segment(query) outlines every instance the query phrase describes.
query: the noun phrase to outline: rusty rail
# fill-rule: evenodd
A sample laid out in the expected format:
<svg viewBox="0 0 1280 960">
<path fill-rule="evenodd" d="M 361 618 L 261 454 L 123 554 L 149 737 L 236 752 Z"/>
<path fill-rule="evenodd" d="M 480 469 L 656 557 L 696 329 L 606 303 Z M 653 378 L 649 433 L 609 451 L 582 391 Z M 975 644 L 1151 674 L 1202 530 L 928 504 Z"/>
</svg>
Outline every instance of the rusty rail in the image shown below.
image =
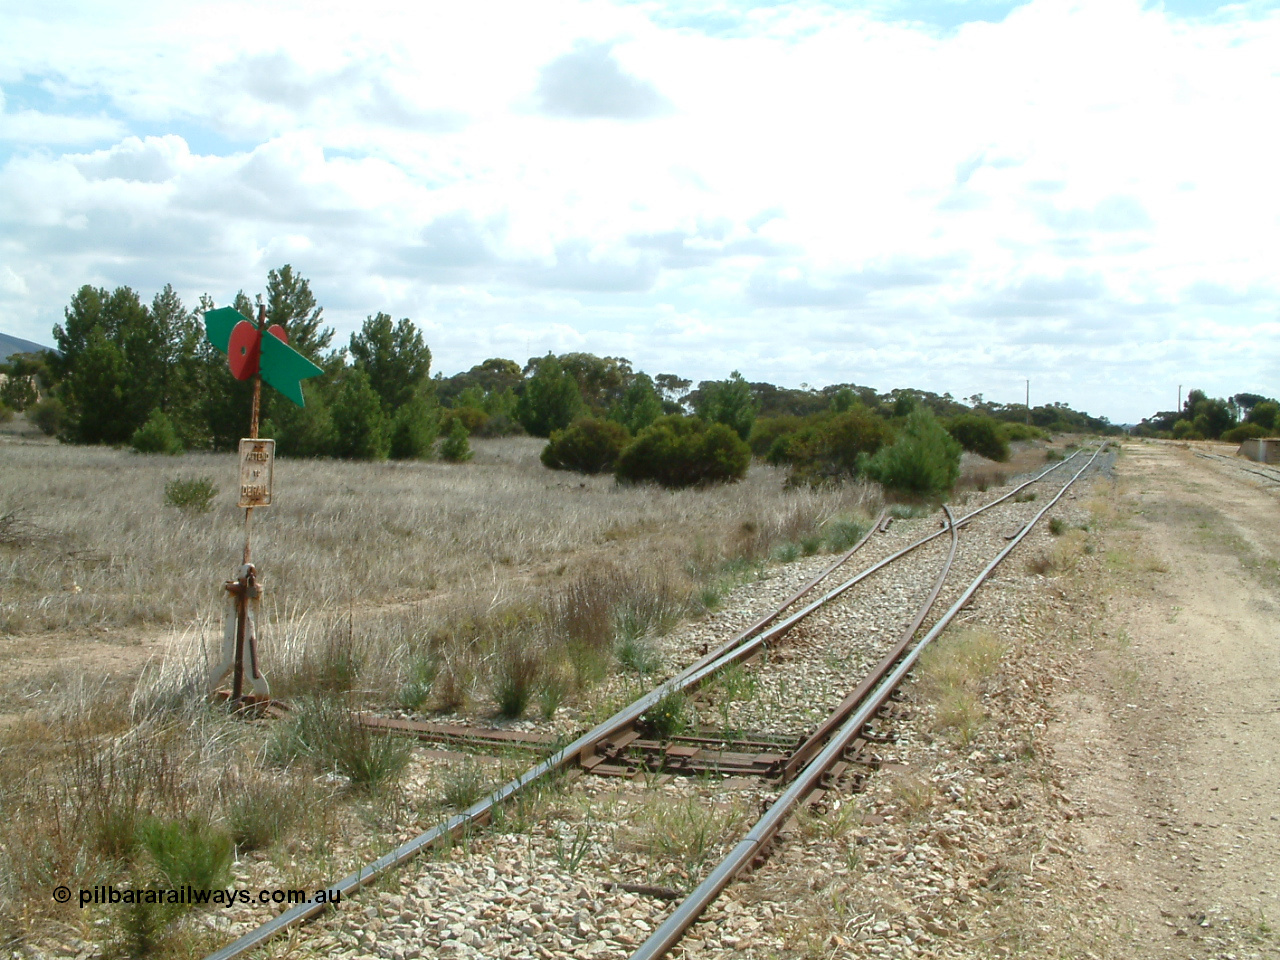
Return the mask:
<svg viewBox="0 0 1280 960">
<path fill-rule="evenodd" d="M 1070 480 L 1021 530 L 1015 538 L 998 553 L 927 633 L 863 701 L 821 750 L 732 851 L 633 954 L 630 960 L 657 960 L 671 949 L 707 907 L 744 867 L 750 864 L 786 821 L 793 807 L 817 787 L 821 779 L 904 678 L 928 644 L 938 637 L 996 568 L 1089 467 L 1106 447 L 1105 442 Z"/>
<path fill-rule="evenodd" d="M 717 671 L 744 658 L 769 639 L 775 639 L 813 611 L 892 562 L 945 533 L 945 529 L 926 536 L 877 563 L 764 634 L 764 628 L 781 616 L 786 608 L 811 592 L 818 583 L 852 556 L 870 539 L 887 515 L 884 511 L 864 537 L 776 608 L 673 677 L 647 693 L 565 747 L 462 811 L 327 887 L 325 902 L 312 900 L 289 909 L 208 956 L 204 960 L 231 960 L 257 947 L 294 926 L 324 911 L 337 893 L 347 897 L 385 873 L 396 868 L 447 837 L 458 834 L 470 824 L 485 820 L 493 809 L 541 778 L 559 771 L 576 760 L 590 756 L 595 744 L 634 724 L 642 714 L 671 693 L 692 688 Z M 1073 453 L 1000 497 L 971 512 L 953 525 L 958 528 L 1066 464 L 1078 454 Z"/>
</svg>

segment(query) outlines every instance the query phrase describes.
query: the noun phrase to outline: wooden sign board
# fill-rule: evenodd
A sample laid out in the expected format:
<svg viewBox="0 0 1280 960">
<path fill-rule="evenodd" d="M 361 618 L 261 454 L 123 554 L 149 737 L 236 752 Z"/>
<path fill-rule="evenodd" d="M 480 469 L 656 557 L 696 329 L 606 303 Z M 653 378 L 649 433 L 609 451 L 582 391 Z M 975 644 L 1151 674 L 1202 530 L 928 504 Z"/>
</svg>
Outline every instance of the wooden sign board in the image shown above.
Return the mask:
<svg viewBox="0 0 1280 960">
<path fill-rule="evenodd" d="M 274 452 L 275 441 L 271 439 L 240 439 L 239 444 L 240 472 L 240 490 L 238 507 L 264 507 L 271 505 Z"/>
</svg>

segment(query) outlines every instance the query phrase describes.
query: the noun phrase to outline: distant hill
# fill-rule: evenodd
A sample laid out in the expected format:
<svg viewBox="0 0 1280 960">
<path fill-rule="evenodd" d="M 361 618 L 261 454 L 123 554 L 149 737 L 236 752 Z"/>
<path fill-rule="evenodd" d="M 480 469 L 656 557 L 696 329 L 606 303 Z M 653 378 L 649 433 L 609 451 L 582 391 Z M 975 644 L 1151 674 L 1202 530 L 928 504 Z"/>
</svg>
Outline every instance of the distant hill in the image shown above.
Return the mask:
<svg viewBox="0 0 1280 960">
<path fill-rule="evenodd" d="M 0 333 L 0 362 L 5 362 L 13 354 L 21 353 L 36 352 L 52 348 L 30 341 Z"/>
</svg>

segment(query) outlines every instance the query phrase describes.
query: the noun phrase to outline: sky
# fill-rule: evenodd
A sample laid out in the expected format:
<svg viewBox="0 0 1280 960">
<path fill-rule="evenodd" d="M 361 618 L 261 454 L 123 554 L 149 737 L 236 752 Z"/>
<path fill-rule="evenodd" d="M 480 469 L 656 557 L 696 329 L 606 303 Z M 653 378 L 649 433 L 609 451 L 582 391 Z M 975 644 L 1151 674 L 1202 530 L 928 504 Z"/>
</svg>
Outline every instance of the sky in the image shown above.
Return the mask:
<svg viewBox="0 0 1280 960">
<path fill-rule="evenodd" d="M 554 0 L 451 3 L 0 0 L 0 332 L 45 343 L 78 286 L 132 286 L 147 300 L 169 282 L 191 307 L 206 292 L 220 305 L 263 289 L 268 270 L 289 263 L 308 279 L 341 343 L 376 311 L 414 320 L 446 376 L 487 359 L 580 351 L 629 358 L 637 369 L 707 380 L 742 375 L 791 387 L 847 382 L 1020 403 L 1029 378 L 1032 404 L 1059 401 L 1125 423 L 1175 405 L 1179 391 L 1280 393 L 1280 0 L 1221 4 L 1211 0 L 870 0 L 839 2 L 743 0 Z"/>
</svg>

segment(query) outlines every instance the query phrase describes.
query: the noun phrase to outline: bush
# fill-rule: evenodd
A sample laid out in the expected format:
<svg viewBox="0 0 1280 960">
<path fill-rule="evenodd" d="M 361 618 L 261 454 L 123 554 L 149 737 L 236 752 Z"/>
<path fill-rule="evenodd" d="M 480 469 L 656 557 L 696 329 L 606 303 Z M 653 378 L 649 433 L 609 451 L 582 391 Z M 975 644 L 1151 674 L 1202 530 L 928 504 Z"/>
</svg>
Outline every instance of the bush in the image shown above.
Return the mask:
<svg viewBox="0 0 1280 960">
<path fill-rule="evenodd" d="M 1000 422 L 999 427 L 999 432 L 1008 443 L 1039 439 L 1048 439 L 1048 434 L 1044 430 L 1028 424 L 1017 422 Z"/>
<path fill-rule="evenodd" d="M 398 779 L 411 759 L 412 745 L 410 741 L 376 731 L 364 725 L 358 712 L 340 699 L 331 697 L 317 697 L 299 700 L 290 718 L 273 730 L 265 750 L 268 760 L 284 766 L 299 758 L 309 758 L 322 772 L 335 772 L 347 778 L 355 788 L 374 791 Z"/>
<path fill-rule="evenodd" d="M 35 424 L 46 436 L 53 436 L 60 432 L 65 424 L 66 418 L 66 412 L 64 404 L 56 398 L 49 398 L 40 401 L 33 405 L 27 412 L 28 419 Z"/>
<path fill-rule="evenodd" d="M 447 461 L 458 463 L 472 459 L 473 453 L 470 447 L 468 434 L 466 428 L 461 419 L 453 418 L 450 423 L 449 430 L 441 444 L 440 453 L 441 458 Z"/>
<path fill-rule="evenodd" d="M 396 411 L 392 419 L 390 455 L 393 459 L 428 459 L 439 431 L 439 410 L 423 396 L 416 395 Z"/>
<path fill-rule="evenodd" d="M 481 409 L 470 406 L 457 406 L 444 411 L 440 425 L 441 431 L 447 434 L 455 420 L 461 421 L 466 429 L 469 436 L 485 432 L 491 417 Z"/>
<path fill-rule="evenodd" d="M 940 425 L 927 408 L 919 407 L 908 416 L 901 434 L 893 444 L 883 448 L 867 462 L 867 474 L 889 489 L 925 495 L 942 493 L 950 490 L 959 477 L 960 444 Z"/>
<path fill-rule="evenodd" d="M 1009 443 L 996 421 L 988 417 L 969 414 L 955 417 L 947 427 L 949 433 L 964 449 L 994 461 L 1003 462 L 1009 459 Z"/>
<path fill-rule="evenodd" d="M 157 409 L 152 412 L 147 422 L 133 433 L 130 444 L 138 453 L 161 453 L 171 455 L 181 455 L 184 451 L 184 447 L 170 419 L 161 411 Z"/>
<path fill-rule="evenodd" d="M 709 381 L 700 383 L 694 405 L 697 416 L 708 422 L 723 424 L 733 429 L 744 442 L 751 434 L 759 403 L 745 379 L 735 369 L 727 381 Z"/>
<path fill-rule="evenodd" d="M 188 479 L 176 479 L 167 482 L 165 486 L 164 501 L 166 505 L 173 506 L 194 513 L 206 513 L 211 509 L 213 499 L 217 493 L 217 489 L 210 477 L 201 477 Z"/>
<path fill-rule="evenodd" d="M 679 488 L 713 482 L 734 482 L 745 476 L 750 460 L 750 448 L 732 429 L 723 424 L 707 424 L 699 418 L 670 415 L 659 419 L 642 431 L 622 453 L 617 462 L 615 473 L 619 482 L 655 481 L 666 488 Z"/>
<path fill-rule="evenodd" d="M 1239 443 L 1245 440 L 1265 437 L 1269 436 L 1271 432 L 1255 422 L 1245 422 L 1224 432 L 1221 439 L 1230 443 Z"/>
<path fill-rule="evenodd" d="M 770 452 L 770 462 L 788 462 L 792 467 L 788 482 L 792 484 L 813 484 L 829 480 L 849 479 L 858 476 L 867 457 L 876 453 L 889 440 L 890 432 L 887 423 L 860 405 L 855 405 L 851 410 L 830 417 L 816 425 L 799 433 L 780 438 Z"/>
<path fill-rule="evenodd" d="M 1172 438 L 1178 440 L 1201 440 L 1205 439 L 1205 434 L 1196 428 L 1196 426 L 1191 420 L 1181 419 L 1174 423 L 1172 431 Z"/>
<path fill-rule="evenodd" d="M 760 418 L 755 421 L 748 441 L 754 456 L 763 458 L 769 455 L 775 444 L 780 438 L 796 433 L 803 428 L 804 422 L 800 417 L 793 415 L 781 415 L 776 417 Z"/>
<path fill-rule="evenodd" d="M 14 416 L 14 411 L 8 406 L 1 401 L 0 402 L 0 423 L 6 423 L 11 421 Z"/>
<path fill-rule="evenodd" d="M 549 442 L 542 451 L 541 460 L 546 467 L 558 470 L 572 470 L 583 473 L 598 473 L 612 470 L 630 437 L 625 427 L 613 421 L 583 417 L 574 421 L 567 429 L 553 431 Z"/>
</svg>

